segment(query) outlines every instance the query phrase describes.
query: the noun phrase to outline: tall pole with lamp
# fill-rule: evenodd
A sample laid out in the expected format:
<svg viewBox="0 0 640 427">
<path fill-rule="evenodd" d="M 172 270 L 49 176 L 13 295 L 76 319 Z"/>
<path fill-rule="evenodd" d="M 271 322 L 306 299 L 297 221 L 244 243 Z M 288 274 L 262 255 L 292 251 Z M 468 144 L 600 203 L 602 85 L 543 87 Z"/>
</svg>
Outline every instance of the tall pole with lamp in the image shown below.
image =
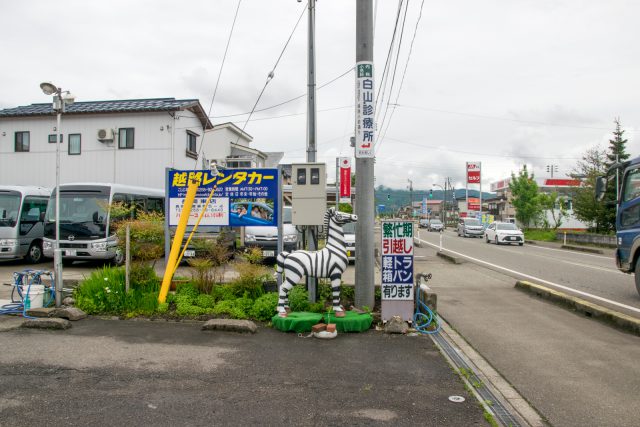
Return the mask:
<svg viewBox="0 0 640 427">
<path fill-rule="evenodd" d="M 60 206 L 60 158 L 61 128 L 61 116 L 65 111 L 65 106 L 73 104 L 75 98 L 67 91 L 64 92 L 64 98 L 62 89 L 49 82 L 40 83 L 41 90 L 47 95 L 53 95 L 53 109 L 57 115 L 57 122 L 56 131 L 57 135 L 56 142 L 56 178 L 55 189 L 56 193 L 55 202 L 55 236 L 54 259 L 55 300 L 56 307 L 61 307 L 63 282 L 62 271 L 62 254 L 60 248 L 60 222 L 59 218 Z"/>
</svg>

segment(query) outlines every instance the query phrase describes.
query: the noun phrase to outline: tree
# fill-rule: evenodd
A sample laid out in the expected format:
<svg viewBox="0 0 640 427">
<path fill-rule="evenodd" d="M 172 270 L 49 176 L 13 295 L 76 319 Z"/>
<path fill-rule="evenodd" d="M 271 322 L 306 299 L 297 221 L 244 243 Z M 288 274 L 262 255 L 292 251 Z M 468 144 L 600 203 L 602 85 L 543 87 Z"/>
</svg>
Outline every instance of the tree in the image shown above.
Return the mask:
<svg viewBox="0 0 640 427">
<path fill-rule="evenodd" d="M 558 193 L 554 191 L 554 192 L 546 194 L 539 194 L 539 200 L 541 208 L 546 212 L 549 212 L 553 222 L 553 226 L 554 230 L 561 226 L 563 220 L 567 215 L 567 211 L 564 204 L 564 200 L 558 197 Z M 548 216 L 544 215 L 543 221 L 545 225 L 545 228 L 549 228 Z M 556 206 L 558 206 L 558 210 L 556 210 Z"/>
<path fill-rule="evenodd" d="M 512 172 L 511 181 L 509 185 L 512 195 L 512 203 L 516 211 L 516 219 L 525 227 L 530 226 L 531 222 L 536 222 L 540 215 L 542 210 L 539 202 L 538 187 L 533 174 L 529 175 L 526 164 L 516 177 Z"/>
<path fill-rule="evenodd" d="M 608 218 L 608 208 L 603 202 L 596 200 L 595 193 L 595 183 L 597 177 L 605 175 L 606 171 L 606 163 L 607 155 L 606 150 L 598 146 L 596 146 L 587 150 L 570 175 L 574 179 L 580 179 L 582 183 L 580 187 L 575 188 L 572 193 L 573 211 L 576 218 L 581 221 L 591 225 L 592 231 L 601 232 L 607 232 L 610 228 L 610 224 Z"/>
<path fill-rule="evenodd" d="M 623 162 L 629 159 L 630 155 L 625 151 L 627 140 L 623 136 L 624 132 L 621 128 L 619 117 L 614 120 L 616 128 L 613 134 L 614 138 L 609 140 L 609 145 L 607 153 L 607 160 L 605 164 L 607 170 L 616 163 Z M 608 182 L 605 195 L 603 200 L 606 213 L 603 226 L 608 230 L 615 230 L 616 205 L 618 198 L 619 186 L 614 178 Z"/>
</svg>

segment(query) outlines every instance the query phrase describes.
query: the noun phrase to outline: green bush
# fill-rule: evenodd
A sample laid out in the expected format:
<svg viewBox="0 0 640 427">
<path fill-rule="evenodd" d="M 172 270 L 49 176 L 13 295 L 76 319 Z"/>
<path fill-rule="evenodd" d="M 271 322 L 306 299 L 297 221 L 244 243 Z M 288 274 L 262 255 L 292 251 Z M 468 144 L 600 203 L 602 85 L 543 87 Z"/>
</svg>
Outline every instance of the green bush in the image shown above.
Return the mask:
<svg viewBox="0 0 640 427">
<path fill-rule="evenodd" d="M 525 240 L 549 241 L 556 241 L 556 231 L 552 230 L 526 229 L 528 230 L 524 230 Z"/>
<path fill-rule="evenodd" d="M 207 309 L 208 308 L 212 308 L 214 307 L 216 302 L 213 296 L 205 294 L 200 294 L 196 299 L 195 305 L 199 307 Z"/>
<path fill-rule="evenodd" d="M 124 253 L 126 240 L 126 225 L 129 225 L 130 231 L 130 239 L 131 259 L 134 261 L 143 261 L 154 260 L 161 257 L 164 253 L 164 217 L 161 213 L 149 212 L 151 213 L 137 212 L 137 219 L 116 220 L 116 233 L 118 237 L 118 246 Z M 130 207 L 126 206 L 118 207 L 116 203 L 111 205 L 111 215 L 113 219 L 115 214 L 115 216 L 125 218 L 130 215 Z"/>
<path fill-rule="evenodd" d="M 262 321 L 267 321 L 272 318 L 275 313 L 277 309 L 278 298 L 278 294 L 274 292 L 270 292 L 263 295 L 256 299 L 250 312 L 252 318 Z"/>
<path fill-rule="evenodd" d="M 197 316 L 201 315 L 206 314 L 206 309 L 197 306 L 191 305 L 182 304 L 178 304 L 176 310 L 176 314 L 180 316 Z"/>
<path fill-rule="evenodd" d="M 291 311 L 309 311 L 310 305 L 308 298 L 308 293 L 303 285 L 297 285 L 290 290 L 289 297 L 289 304 Z"/>
<path fill-rule="evenodd" d="M 162 303 L 158 304 L 157 311 L 158 313 L 163 314 L 168 312 L 169 304 L 165 302 L 166 303 Z"/>
<path fill-rule="evenodd" d="M 309 304 L 309 308 L 308 311 L 316 313 L 323 313 L 325 310 L 325 306 L 324 302 L 319 301 L 315 303 Z"/>
<path fill-rule="evenodd" d="M 226 300 L 232 300 L 237 298 L 234 287 L 230 285 L 218 285 L 213 287 L 211 294 L 216 302 Z"/>
</svg>

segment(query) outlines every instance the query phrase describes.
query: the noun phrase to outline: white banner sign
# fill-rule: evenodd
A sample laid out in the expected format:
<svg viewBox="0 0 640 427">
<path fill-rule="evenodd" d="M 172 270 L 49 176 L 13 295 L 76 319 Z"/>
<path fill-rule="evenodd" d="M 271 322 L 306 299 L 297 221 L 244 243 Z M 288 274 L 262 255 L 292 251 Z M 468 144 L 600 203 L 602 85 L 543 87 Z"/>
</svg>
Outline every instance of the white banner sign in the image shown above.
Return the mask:
<svg viewBox="0 0 640 427">
<path fill-rule="evenodd" d="M 375 126 L 374 122 L 375 104 L 374 87 L 373 66 L 373 62 L 369 61 L 361 61 L 356 64 L 356 125 L 355 158 L 374 158 L 374 136 Z"/>
</svg>

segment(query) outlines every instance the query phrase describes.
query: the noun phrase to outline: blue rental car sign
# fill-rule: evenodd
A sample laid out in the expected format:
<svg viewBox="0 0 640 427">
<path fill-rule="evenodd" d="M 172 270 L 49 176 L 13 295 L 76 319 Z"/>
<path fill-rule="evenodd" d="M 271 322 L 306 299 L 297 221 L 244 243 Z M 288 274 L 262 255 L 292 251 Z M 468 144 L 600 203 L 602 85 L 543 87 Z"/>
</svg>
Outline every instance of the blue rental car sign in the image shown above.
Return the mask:
<svg viewBox="0 0 640 427">
<path fill-rule="evenodd" d="M 214 194 L 200 223 L 203 226 L 252 226 L 256 225 L 277 226 L 278 198 L 278 169 L 259 169 L 228 169 L 219 171 L 219 175 L 213 175 L 211 171 L 205 170 L 169 170 L 168 187 L 169 210 L 167 214 L 170 226 L 177 226 L 185 199 L 190 178 L 196 179 L 200 183 L 191 212 L 188 224 L 194 226 L 211 192 L 215 188 Z"/>
</svg>

